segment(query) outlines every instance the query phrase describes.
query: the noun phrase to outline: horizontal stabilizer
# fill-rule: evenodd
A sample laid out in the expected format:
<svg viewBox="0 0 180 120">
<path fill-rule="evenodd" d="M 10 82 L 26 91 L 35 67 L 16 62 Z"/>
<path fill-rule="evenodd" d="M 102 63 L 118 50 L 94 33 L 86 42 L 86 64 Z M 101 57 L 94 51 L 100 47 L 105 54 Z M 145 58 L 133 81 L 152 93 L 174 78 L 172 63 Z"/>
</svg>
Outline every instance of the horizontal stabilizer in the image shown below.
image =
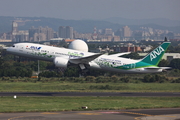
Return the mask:
<svg viewBox="0 0 180 120">
<path fill-rule="evenodd" d="M 170 67 L 159 67 L 164 70 L 169 70 L 173 68 Z"/>
<path fill-rule="evenodd" d="M 145 69 L 160 69 L 164 70 L 173 69 L 170 67 L 145 67 Z"/>
</svg>

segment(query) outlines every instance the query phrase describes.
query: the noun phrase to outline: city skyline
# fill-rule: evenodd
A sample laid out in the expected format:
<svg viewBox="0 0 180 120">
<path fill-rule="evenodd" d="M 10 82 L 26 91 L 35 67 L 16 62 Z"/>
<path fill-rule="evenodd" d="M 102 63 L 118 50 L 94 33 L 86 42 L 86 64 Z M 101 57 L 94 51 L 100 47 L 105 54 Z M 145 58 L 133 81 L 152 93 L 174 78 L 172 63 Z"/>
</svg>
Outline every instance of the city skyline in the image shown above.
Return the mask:
<svg viewBox="0 0 180 120">
<path fill-rule="evenodd" d="M 73 30 L 73 27 L 69 26 L 59 26 L 59 30 L 57 31 L 52 30 L 54 29 L 47 27 L 49 26 L 44 27 L 40 26 L 37 28 L 36 28 L 33 26 L 27 30 L 19 30 L 18 25 L 19 24 L 15 22 L 17 21 L 13 21 L 12 24 L 12 30 L 6 33 L 1 33 L 0 36 L 0 41 L 7 41 L 12 40 L 13 42 L 32 41 L 49 41 L 53 38 L 59 38 L 56 40 L 69 39 L 80 39 L 93 41 L 108 42 L 128 41 L 133 40 L 140 40 L 144 39 L 145 40 L 152 39 L 156 40 L 160 40 L 164 39 L 165 36 L 171 39 L 179 39 L 180 37 L 180 33 L 178 33 L 176 34 L 170 31 L 166 30 L 155 29 L 148 27 L 141 27 L 141 30 L 136 30 L 132 31 L 130 27 L 126 26 L 123 26 L 125 27 L 119 29 L 115 32 L 110 28 L 100 29 L 98 30 L 95 26 L 94 28 L 94 32 L 90 33 L 84 33 L 86 34 L 81 33 L 77 33 L 79 32 Z"/>
<path fill-rule="evenodd" d="M 179 12 L 180 10 L 180 1 L 178 0 L 153 0 L 149 1 L 141 0 L 135 0 L 131 1 L 123 0 L 90 0 L 92 1 L 84 0 L 50 0 L 52 1 L 46 0 L 18 0 L 14 1 L 8 0 L 1 0 L 0 9 L 0 16 L 4 16 L 25 17 L 49 17 L 65 19 L 71 19 L 78 20 L 87 19 L 100 20 L 113 17 L 120 17 L 130 19 L 145 19 L 164 18 L 174 20 L 180 20 Z"/>
</svg>

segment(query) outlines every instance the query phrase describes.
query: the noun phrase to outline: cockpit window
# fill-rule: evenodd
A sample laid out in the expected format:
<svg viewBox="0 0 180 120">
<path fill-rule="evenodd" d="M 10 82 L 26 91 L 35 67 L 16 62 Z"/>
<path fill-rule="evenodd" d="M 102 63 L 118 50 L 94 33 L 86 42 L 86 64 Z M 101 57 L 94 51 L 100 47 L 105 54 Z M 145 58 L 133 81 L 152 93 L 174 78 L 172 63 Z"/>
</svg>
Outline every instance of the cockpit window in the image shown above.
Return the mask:
<svg viewBox="0 0 180 120">
<path fill-rule="evenodd" d="M 11 46 L 14 47 L 15 47 L 15 45 Z"/>
</svg>

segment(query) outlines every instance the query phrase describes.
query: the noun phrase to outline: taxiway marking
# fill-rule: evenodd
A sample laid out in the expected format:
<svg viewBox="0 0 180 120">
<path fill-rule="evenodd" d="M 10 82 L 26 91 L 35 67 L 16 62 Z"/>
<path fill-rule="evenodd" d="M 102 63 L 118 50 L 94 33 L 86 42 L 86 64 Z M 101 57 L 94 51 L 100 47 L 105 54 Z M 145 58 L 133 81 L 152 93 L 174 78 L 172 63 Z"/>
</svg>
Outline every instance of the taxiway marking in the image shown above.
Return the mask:
<svg viewBox="0 0 180 120">
<path fill-rule="evenodd" d="M 60 114 L 62 113 L 58 113 L 48 112 L 44 112 L 40 114 Z"/>
<path fill-rule="evenodd" d="M 17 116 L 19 117 L 14 117 L 7 119 L 10 120 L 18 118 L 22 118 L 26 116 Z"/>
<path fill-rule="evenodd" d="M 85 115 L 102 115 L 99 113 L 78 113 L 76 114 Z"/>
</svg>

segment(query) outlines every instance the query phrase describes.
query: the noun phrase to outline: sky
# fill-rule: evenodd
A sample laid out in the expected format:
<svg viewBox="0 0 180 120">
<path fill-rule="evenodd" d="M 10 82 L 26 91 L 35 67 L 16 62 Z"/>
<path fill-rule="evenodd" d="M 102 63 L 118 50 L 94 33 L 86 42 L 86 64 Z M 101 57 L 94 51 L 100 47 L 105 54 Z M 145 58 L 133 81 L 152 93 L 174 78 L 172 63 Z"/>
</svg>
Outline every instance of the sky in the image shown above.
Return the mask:
<svg viewBox="0 0 180 120">
<path fill-rule="evenodd" d="M 48 17 L 65 19 L 78 20 L 87 19 L 96 20 L 114 17 L 118 17 L 132 19 L 146 19 L 161 18 L 165 18 L 173 20 L 180 20 L 180 0 L 0 0 L 0 16 L 5 16 L 26 17 Z"/>
</svg>

